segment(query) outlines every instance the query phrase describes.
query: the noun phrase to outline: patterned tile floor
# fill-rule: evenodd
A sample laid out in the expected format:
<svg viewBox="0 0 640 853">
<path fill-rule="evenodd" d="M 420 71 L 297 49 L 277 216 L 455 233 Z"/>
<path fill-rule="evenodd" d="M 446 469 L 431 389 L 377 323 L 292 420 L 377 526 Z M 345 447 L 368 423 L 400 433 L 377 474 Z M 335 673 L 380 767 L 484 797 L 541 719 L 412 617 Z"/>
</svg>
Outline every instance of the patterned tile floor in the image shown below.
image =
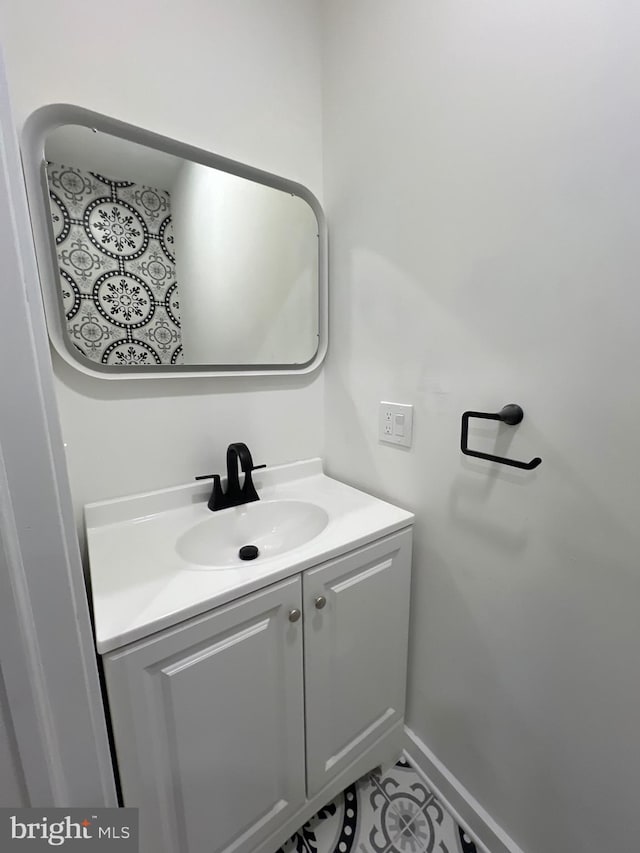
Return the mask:
<svg viewBox="0 0 640 853">
<path fill-rule="evenodd" d="M 383 775 L 377 772 L 367 775 L 346 789 L 332 802 L 323 808 L 285 843 L 278 853 L 433 853 L 477 853 L 476 846 L 467 834 L 441 805 L 412 767 L 402 758 L 390 771 Z"/>
</svg>

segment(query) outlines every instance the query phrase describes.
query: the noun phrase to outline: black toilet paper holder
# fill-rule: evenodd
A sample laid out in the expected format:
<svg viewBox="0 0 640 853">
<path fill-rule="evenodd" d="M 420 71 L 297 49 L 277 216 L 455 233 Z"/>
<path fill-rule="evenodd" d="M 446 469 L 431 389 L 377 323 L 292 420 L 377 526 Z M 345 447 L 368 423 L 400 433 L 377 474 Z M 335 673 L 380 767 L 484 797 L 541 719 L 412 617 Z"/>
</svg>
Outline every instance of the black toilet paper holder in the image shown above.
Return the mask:
<svg viewBox="0 0 640 853">
<path fill-rule="evenodd" d="M 518 404 L 507 404 L 498 413 L 491 413 L 472 411 L 467 411 L 462 414 L 461 431 L 461 450 L 463 454 L 527 470 L 531 470 L 539 466 L 543 460 L 539 457 L 535 457 L 529 462 L 524 462 L 468 449 L 468 423 L 470 417 L 493 420 L 497 420 L 511 426 L 520 423 L 524 415 L 523 410 Z"/>
</svg>

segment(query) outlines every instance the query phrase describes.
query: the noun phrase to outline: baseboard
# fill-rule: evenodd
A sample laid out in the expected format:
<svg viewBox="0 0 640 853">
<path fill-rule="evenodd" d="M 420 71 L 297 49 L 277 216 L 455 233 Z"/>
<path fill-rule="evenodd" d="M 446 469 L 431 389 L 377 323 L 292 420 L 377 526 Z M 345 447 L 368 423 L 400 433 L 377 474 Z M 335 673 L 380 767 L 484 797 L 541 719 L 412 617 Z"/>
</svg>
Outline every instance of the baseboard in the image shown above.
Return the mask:
<svg viewBox="0 0 640 853">
<path fill-rule="evenodd" d="M 509 837 L 456 778 L 415 734 L 411 729 L 405 726 L 405 741 L 404 752 L 409 761 L 424 778 L 430 790 L 434 792 L 443 805 L 461 826 L 467 830 L 483 853 L 523 853 L 522 849 Z"/>
</svg>

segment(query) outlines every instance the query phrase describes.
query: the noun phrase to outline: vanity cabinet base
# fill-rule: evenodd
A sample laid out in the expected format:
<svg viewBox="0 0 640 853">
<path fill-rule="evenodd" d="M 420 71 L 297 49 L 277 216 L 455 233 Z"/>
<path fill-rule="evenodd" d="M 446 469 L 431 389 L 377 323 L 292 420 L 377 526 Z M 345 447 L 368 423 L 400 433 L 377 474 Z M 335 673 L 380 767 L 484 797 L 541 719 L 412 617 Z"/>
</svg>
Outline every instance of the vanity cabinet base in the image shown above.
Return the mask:
<svg viewBox="0 0 640 853">
<path fill-rule="evenodd" d="M 377 766 L 391 764 L 402 750 L 405 700 L 411 549 L 410 527 L 372 543 L 104 656 L 105 670 L 124 804 L 140 809 L 140 853 L 273 853 L 288 837 L 340 791 Z"/>
</svg>

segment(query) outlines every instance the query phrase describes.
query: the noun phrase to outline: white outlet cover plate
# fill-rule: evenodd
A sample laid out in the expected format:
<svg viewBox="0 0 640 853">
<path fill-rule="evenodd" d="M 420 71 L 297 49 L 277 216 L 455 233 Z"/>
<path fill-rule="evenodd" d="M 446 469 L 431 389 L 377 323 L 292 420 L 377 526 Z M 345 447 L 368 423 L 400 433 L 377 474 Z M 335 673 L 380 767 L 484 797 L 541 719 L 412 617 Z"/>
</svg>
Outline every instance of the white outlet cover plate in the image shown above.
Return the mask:
<svg viewBox="0 0 640 853">
<path fill-rule="evenodd" d="M 410 447 L 412 442 L 413 410 L 413 405 L 381 401 L 379 405 L 378 433 L 379 441 L 402 446 Z"/>
</svg>

